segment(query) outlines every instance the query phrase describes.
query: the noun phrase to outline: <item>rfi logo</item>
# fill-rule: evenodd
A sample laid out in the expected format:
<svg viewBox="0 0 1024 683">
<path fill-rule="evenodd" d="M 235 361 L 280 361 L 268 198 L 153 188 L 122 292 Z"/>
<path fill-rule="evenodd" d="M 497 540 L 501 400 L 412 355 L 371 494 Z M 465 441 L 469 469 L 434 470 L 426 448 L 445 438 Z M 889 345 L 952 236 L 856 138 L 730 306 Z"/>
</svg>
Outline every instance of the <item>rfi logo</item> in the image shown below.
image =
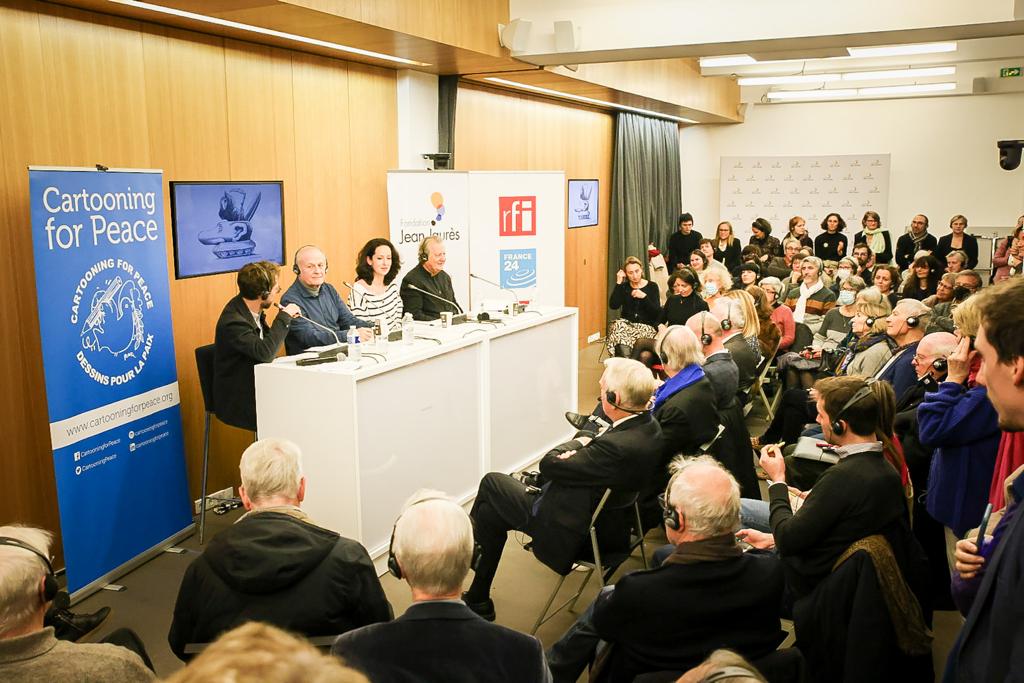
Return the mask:
<svg viewBox="0 0 1024 683">
<path fill-rule="evenodd" d="M 499 197 L 499 236 L 519 236 L 536 235 L 536 196 L 511 196 L 509 197 Z"/>
</svg>

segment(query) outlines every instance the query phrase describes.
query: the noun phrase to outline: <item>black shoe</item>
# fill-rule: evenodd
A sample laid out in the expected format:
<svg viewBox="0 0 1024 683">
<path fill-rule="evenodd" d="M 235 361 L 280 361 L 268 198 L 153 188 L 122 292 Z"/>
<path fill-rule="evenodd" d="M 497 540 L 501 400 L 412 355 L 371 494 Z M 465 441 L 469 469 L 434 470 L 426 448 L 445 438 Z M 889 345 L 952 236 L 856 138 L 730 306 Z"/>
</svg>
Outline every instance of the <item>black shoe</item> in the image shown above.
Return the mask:
<svg viewBox="0 0 1024 683">
<path fill-rule="evenodd" d="M 493 601 L 489 598 L 480 602 L 472 602 L 466 598 L 469 593 L 462 593 L 462 599 L 469 608 L 472 611 L 485 620 L 491 622 L 495 621 L 496 615 Z"/>
<path fill-rule="evenodd" d="M 578 430 L 583 430 L 589 420 L 589 416 L 576 413 L 574 412 L 568 411 L 564 414 L 567 421 Z"/>
<path fill-rule="evenodd" d="M 111 607 L 103 607 L 92 614 L 76 614 L 67 609 L 56 610 L 52 616 L 52 624 L 55 629 L 55 634 L 58 639 L 75 642 L 95 631 L 108 617 L 111 611 Z"/>
</svg>

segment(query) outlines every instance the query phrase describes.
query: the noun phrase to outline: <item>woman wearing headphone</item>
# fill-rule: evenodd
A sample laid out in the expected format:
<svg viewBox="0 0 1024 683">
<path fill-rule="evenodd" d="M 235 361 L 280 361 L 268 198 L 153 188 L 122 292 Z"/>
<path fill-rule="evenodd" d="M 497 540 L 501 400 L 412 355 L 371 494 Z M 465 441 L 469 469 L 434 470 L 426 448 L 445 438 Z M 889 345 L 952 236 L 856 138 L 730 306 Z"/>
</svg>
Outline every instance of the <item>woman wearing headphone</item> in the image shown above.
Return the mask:
<svg viewBox="0 0 1024 683">
<path fill-rule="evenodd" d="M 613 321 L 606 340 L 606 347 L 609 355 L 629 357 L 634 346 L 639 339 L 654 338 L 657 333 L 657 326 L 661 312 L 659 288 L 657 284 L 643 278 L 643 265 L 637 257 L 629 256 L 616 275 L 616 284 L 610 296 L 609 307 L 614 310 L 621 310 L 620 317 Z"/>
<path fill-rule="evenodd" d="M 848 375 L 874 376 L 892 356 L 897 344 L 886 333 L 886 319 L 891 312 L 885 297 L 874 288 L 862 290 L 855 306 L 855 312 L 851 322 L 852 337 L 848 343 L 845 351 L 836 368 L 835 375 Z"/>
<path fill-rule="evenodd" d="M 396 279 L 401 267 L 399 255 L 391 242 L 383 238 L 375 238 L 367 242 L 358 255 L 355 269 L 357 278 L 349 295 L 349 308 L 356 317 L 365 320 L 374 320 L 384 318 L 389 329 L 396 329 L 400 326 L 403 312 L 403 306 Z"/>
</svg>

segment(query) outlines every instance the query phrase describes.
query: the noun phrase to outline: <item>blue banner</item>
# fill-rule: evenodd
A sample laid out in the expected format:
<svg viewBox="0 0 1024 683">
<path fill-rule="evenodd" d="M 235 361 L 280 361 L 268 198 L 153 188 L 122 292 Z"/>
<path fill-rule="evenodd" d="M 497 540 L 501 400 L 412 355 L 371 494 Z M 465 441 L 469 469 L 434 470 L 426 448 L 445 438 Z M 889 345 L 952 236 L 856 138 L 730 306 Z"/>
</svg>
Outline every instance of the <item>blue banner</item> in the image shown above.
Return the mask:
<svg viewBox="0 0 1024 683">
<path fill-rule="evenodd" d="M 30 201 L 40 330 L 52 448 L 69 591 L 75 593 L 187 528 L 192 522 L 187 487 L 169 295 L 161 173 L 30 169 Z"/>
</svg>

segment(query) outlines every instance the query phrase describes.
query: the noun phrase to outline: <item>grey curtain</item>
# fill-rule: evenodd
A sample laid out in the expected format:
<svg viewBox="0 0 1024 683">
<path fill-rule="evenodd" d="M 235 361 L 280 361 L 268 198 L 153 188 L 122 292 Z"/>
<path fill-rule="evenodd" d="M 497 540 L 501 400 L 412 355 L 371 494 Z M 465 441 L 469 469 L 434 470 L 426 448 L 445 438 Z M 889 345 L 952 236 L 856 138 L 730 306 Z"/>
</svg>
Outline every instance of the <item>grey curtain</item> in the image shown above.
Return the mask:
<svg viewBox="0 0 1024 683">
<path fill-rule="evenodd" d="M 647 265 L 647 245 L 652 242 L 664 252 L 681 210 L 681 176 L 678 125 L 672 122 L 624 112 L 617 114 L 613 163 L 608 263 L 609 293 L 615 282 L 615 275 L 626 257 L 635 256 Z"/>
<path fill-rule="evenodd" d="M 438 152 L 447 152 L 451 154 L 448 169 L 455 169 L 455 121 L 459 75 L 450 75 L 438 77 Z"/>
</svg>

